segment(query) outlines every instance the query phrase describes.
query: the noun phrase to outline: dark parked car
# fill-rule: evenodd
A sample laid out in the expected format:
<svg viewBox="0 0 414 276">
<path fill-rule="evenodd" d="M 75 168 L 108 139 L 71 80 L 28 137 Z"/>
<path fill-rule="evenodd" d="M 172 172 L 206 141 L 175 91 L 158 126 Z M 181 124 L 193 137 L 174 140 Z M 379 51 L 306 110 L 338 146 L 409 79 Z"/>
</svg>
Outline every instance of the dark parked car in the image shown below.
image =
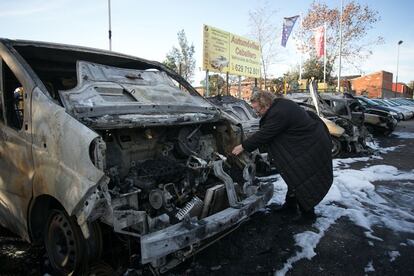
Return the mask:
<svg viewBox="0 0 414 276">
<path fill-rule="evenodd" d="M 113 252 L 123 252 L 134 256 L 140 265 L 150 266 L 154 274 L 168 270 L 219 238 L 267 204 L 273 193 L 272 183 L 259 183 L 255 177 L 255 161 L 245 154 L 239 157 L 231 155 L 232 148 L 240 143 L 242 132 L 236 122 L 198 94 L 183 78 L 160 63 L 112 52 L 81 47 L 30 41 L 0 39 L 0 223 L 29 242 L 44 242 L 54 274 L 86 275 L 91 264 Z M 118 261 L 130 260 L 129 256 Z"/>
<path fill-rule="evenodd" d="M 363 111 L 365 115 L 365 124 L 371 133 L 372 132 L 374 134 L 387 135 L 391 134 L 394 130 L 398 123 L 397 119 L 398 115 L 395 110 L 393 111 L 386 107 L 378 105 L 379 104 L 374 105 L 369 102 L 374 102 L 364 97 L 356 97 L 350 96 L 358 101 L 360 105 L 353 105 L 359 110 L 353 110 L 353 112 L 358 112 Z"/>
<path fill-rule="evenodd" d="M 391 116 L 397 120 L 403 120 L 404 118 L 404 116 L 402 112 L 397 110 L 393 108 L 388 106 L 382 105 L 377 102 L 362 96 L 359 96 L 355 97 L 364 108 L 368 108 L 385 111 L 389 113 Z"/>
<path fill-rule="evenodd" d="M 384 106 L 390 108 L 394 110 L 398 113 L 398 120 L 407 120 L 412 118 L 413 116 L 413 111 L 411 111 L 403 107 L 398 106 L 394 106 L 387 101 L 387 99 L 370 99 L 370 101 L 372 101 L 381 106 Z"/>
</svg>

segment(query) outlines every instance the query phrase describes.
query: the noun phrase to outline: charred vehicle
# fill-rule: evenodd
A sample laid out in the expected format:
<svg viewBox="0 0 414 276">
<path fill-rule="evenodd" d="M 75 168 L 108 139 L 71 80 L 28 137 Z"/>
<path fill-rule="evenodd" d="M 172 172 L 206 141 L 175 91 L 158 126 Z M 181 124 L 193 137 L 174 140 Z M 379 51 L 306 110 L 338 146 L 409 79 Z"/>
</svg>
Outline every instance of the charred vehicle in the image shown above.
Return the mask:
<svg viewBox="0 0 414 276">
<path fill-rule="evenodd" d="M 336 136 L 337 131 L 331 132 L 333 135 L 333 143 L 338 147 L 345 150 L 347 152 L 355 152 L 357 153 L 369 151 L 371 149 L 367 146 L 366 142 L 372 138 L 368 130 L 365 125 L 366 118 L 364 112 L 359 112 L 360 108 L 353 106 L 358 103 L 350 99 L 334 96 L 323 95 L 322 98 L 325 104 L 330 107 L 330 111 L 333 111 L 334 115 L 327 110 L 325 110 L 326 117 L 344 130 L 344 135 Z M 328 128 L 330 128 L 328 123 Z"/>
<path fill-rule="evenodd" d="M 372 138 L 364 125 L 364 114 L 351 112 L 353 107 L 350 101 L 341 97 L 327 94 L 319 94 L 311 88 L 310 95 L 299 97 L 303 100 L 295 100 L 306 109 L 317 113 L 325 123 L 331 135 L 332 143 L 332 157 L 338 157 L 350 153 L 367 153 L 371 151 L 371 149 L 366 142 Z"/>
<path fill-rule="evenodd" d="M 137 257 L 139 265 L 145 265 L 158 272 L 166 271 L 233 229 L 252 214 L 266 205 L 273 193 L 273 184 L 258 182 L 255 176 L 254 156 L 244 155 L 236 158 L 230 154 L 233 147 L 240 143 L 242 132 L 237 122 L 202 97 L 181 77 L 159 63 L 102 50 L 48 43 L 0 39 L 1 81 L 0 96 L 0 223 L 30 242 L 44 243 L 54 274 L 82 274 L 90 265 L 108 252 L 108 242 L 113 253 L 118 246 Z"/>
<path fill-rule="evenodd" d="M 241 99 L 236 98 L 232 96 L 222 96 L 217 96 L 208 98 L 212 103 L 216 105 L 225 112 L 234 117 L 238 121 L 242 124 L 244 133 L 249 136 L 259 130 L 259 123 L 260 119 L 253 109 L 248 103 Z"/>
<path fill-rule="evenodd" d="M 259 130 L 259 125 L 260 119 L 252 107 L 245 101 L 232 96 L 223 96 L 219 95 L 217 96 L 206 98 L 215 105 L 225 113 L 232 117 L 241 125 L 243 132 L 242 136 L 247 138 Z M 262 176 L 266 176 L 277 173 L 277 170 L 269 162 L 267 153 L 265 148 L 261 148 L 261 154 L 256 150 L 255 159 L 256 171 L 257 175 Z"/>
<path fill-rule="evenodd" d="M 325 124 L 328 129 L 331 136 L 332 144 L 332 157 L 340 157 L 346 154 L 351 153 L 358 153 L 365 152 L 369 149 L 366 143 L 368 133 L 359 125 L 355 123 L 349 118 L 345 116 L 339 116 L 333 111 L 326 106 L 320 109 L 322 110 L 319 115 L 322 120 Z M 297 103 L 310 112 L 317 112 L 314 106 L 308 103 L 300 102 Z"/>
</svg>

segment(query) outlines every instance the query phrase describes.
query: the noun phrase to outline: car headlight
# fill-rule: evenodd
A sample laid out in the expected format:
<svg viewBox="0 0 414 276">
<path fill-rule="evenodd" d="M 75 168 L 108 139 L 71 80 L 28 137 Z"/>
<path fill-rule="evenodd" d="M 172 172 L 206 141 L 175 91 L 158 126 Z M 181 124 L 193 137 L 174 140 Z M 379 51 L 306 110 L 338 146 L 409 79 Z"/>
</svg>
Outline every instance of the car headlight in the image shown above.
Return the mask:
<svg viewBox="0 0 414 276">
<path fill-rule="evenodd" d="M 397 116 L 399 115 L 395 112 L 390 111 L 392 112 L 389 113 L 393 116 Z"/>
</svg>

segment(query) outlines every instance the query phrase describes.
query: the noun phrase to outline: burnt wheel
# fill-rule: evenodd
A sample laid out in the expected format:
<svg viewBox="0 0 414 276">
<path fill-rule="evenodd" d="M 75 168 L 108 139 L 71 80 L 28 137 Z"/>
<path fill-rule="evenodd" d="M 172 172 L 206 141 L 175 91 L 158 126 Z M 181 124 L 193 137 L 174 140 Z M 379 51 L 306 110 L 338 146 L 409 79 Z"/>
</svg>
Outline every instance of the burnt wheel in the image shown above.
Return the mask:
<svg viewBox="0 0 414 276">
<path fill-rule="evenodd" d="M 101 249 L 101 239 L 96 227 L 90 227 L 91 231 L 91 236 L 88 240 L 84 239 L 81 231 L 75 220 L 68 216 L 65 211 L 59 210 L 53 210 L 49 216 L 45 232 L 45 245 L 52 269 L 59 275 L 77 275 L 82 273 L 91 259 L 95 258 L 99 258 L 99 254 Z"/>
<path fill-rule="evenodd" d="M 330 137 L 332 138 L 332 157 L 338 157 L 340 155 L 342 146 L 341 147 L 341 143 L 338 138 L 334 137 Z"/>
<path fill-rule="evenodd" d="M 393 131 L 393 129 L 385 129 L 382 133 L 383 136 L 390 136 L 390 135 Z"/>
</svg>

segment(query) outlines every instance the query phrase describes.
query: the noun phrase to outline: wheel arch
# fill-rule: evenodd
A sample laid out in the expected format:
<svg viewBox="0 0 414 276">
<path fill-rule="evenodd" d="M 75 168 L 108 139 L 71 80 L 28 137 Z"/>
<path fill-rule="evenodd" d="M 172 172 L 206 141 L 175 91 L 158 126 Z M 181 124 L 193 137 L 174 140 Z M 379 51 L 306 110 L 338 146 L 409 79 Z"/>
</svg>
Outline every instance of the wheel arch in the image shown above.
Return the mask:
<svg viewBox="0 0 414 276">
<path fill-rule="evenodd" d="M 38 244 L 43 241 L 43 237 L 44 229 L 46 226 L 50 210 L 56 209 L 65 210 L 63 206 L 57 199 L 50 195 L 44 194 L 39 196 L 38 196 L 32 200 L 29 207 L 28 218 L 28 222 L 29 236 L 32 243 Z"/>
</svg>

